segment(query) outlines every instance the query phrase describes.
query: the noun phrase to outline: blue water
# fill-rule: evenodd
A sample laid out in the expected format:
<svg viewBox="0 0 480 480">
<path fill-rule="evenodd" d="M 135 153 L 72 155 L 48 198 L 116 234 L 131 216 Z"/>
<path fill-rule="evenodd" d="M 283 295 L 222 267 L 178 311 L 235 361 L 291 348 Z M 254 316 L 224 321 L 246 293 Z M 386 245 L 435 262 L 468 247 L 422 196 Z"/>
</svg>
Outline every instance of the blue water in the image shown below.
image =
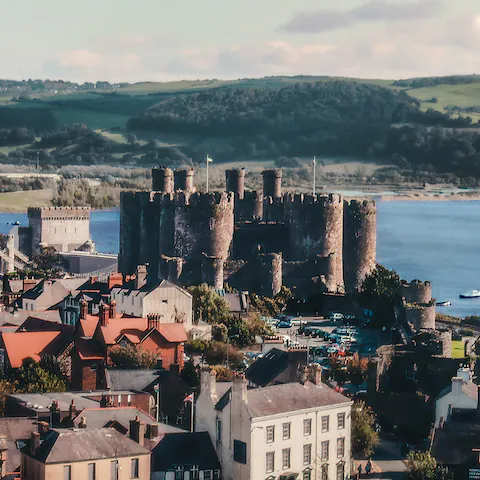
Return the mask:
<svg viewBox="0 0 480 480">
<path fill-rule="evenodd" d="M 396 270 L 402 277 L 408 280 L 416 278 L 432 281 L 434 296 L 440 301 L 452 300 L 452 307 L 442 307 L 437 310 L 445 313 L 462 316 L 480 314 L 480 299 L 459 300 L 458 295 L 463 292 L 474 289 L 480 289 L 480 273 L 477 269 L 480 265 L 480 201 L 425 202 L 404 201 L 378 202 L 377 237 L 377 260 L 388 267 Z M 91 234 L 99 252 L 118 253 L 119 223 L 119 210 L 93 211 L 91 217 Z M 13 227 L 7 224 L 18 220 L 24 225 L 28 224 L 27 214 L 0 213 L 0 233 L 7 233 Z"/>
</svg>

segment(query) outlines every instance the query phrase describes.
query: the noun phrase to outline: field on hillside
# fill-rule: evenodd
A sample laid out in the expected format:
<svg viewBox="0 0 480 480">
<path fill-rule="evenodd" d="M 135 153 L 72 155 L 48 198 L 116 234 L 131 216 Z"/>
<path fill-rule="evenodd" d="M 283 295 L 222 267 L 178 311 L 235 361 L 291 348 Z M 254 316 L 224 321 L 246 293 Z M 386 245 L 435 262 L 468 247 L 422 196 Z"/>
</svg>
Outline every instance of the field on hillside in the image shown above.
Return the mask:
<svg viewBox="0 0 480 480">
<path fill-rule="evenodd" d="M 441 85 L 407 90 L 408 94 L 422 101 L 422 109 L 426 109 L 431 108 L 446 113 L 445 107 L 449 106 L 457 106 L 463 108 L 476 106 L 480 106 L 480 82 L 460 85 Z M 462 116 L 470 116 L 475 124 L 480 118 L 480 113 L 462 113 Z M 436 98 L 438 103 L 424 102 L 433 98 Z"/>
<path fill-rule="evenodd" d="M 0 212 L 26 212 L 28 207 L 37 207 L 50 206 L 54 194 L 51 189 L 45 189 L 43 190 L 35 190 L 12 192 L 4 193 L 0 193 Z"/>
</svg>

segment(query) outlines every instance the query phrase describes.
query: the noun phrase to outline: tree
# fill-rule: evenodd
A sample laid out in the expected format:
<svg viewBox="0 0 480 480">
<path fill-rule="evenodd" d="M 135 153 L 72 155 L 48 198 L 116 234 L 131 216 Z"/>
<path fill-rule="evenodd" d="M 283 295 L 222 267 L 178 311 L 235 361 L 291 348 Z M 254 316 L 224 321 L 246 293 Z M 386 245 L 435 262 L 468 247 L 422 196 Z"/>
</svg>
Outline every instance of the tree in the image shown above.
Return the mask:
<svg viewBox="0 0 480 480">
<path fill-rule="evenodd" d="M 373 410 L 362 401 L 356 401 L 352 407 L 352 413 L 351 417 L 352 425 L 352 451 L 354 455 L 369 456 L 373 453 L 374 449 L 378 443 L 378 434 L 374 427 L 376 418 Z"/>
<path fill-rule="evenodd" d="M 109 350 L 109 359 L 114 368 L 121 369 L 150 369 L 155 367 L 157 363 L 157 356 L 150 352 L 141 348 L 130 345 L 126 346 L 116 345 Z"/>
<path fill-rule="evenodd" d="M 368 359 L 365 357 L 360 357 L 358 353 L 359 352 L 355 352 L 351 359 L 347 362 L 347 371 L 349 375 L 350 379 L 353 384 L 358 385 L 362 384 L 365 380 L 367 376 L 368 364 Z"/>
<path fill-rule="evenodd" d="M 196 388 L 199 384 L 199 376 L 196 367 L 192 361 L 187 361 L 189 362 L 185 362 L 184 367 L 179 377 L 186 382 L 191 388 Z"/>
<path fill-rule="evenodd" d="M 13 375 L 15 391 L 23 393 L 63 392 L 65 392 L 67 388 L 66 382 L 52 373 L 46 371 L 36 362 L 31 358 L 26 358 L 23 362 L 21 367 L 16 370 Z"/>
<path fill-rule="evenodd" d="M 215 341 L 221 342 L 225 342 L 227 341 L 228 331 L 227 327 L 223 324 L 214 324 L 212 327 L 212 339 Z"/>
<path fill-rule="evenodd" d="M 436 480 L 437 464 L 435 458 L 431 456 L 429 452 L 410 452 L 407 457 L 406 462 L 407 478 L 410 480 Z"/>
<path fill-rule="evenodd" d="M 380 264 L 377 264 L 375 270 L 369 275 L 365 279 L 362 285 L 362 290 L 365 294 L 384 298 L 394 302 L 399 292 L 400 294 L 401 281 L 399 276 L 395 270 L 390 270 Z"/>
<path fill-rule="evenodd" d="M 40 253 L 32 259 L 34 267 L 27 273 L 38 277 L 47 278 L 53 278 L 62 276 L 65 272 L 67 268 L 67 262 L 64 257 L 56 252 L 55 248 L 50 246 L 41 249 Z"/>
<path fill-rule="evenodd" d="M 206 283 L 201 285 L 188 288 L 193 297 L 193 306 L 195 322 L 201 320 L 211 324 L 218 323 L 224 323 L 225 321 L 230 315 L 229 307 L 226 301 L 211 288 Z"/>
</svg>

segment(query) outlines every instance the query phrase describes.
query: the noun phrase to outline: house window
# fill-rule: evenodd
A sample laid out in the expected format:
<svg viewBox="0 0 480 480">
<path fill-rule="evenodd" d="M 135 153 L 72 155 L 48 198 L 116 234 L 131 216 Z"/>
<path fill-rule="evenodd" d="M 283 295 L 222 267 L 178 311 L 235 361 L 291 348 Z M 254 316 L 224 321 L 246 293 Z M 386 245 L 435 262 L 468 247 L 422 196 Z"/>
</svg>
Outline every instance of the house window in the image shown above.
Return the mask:
<svg viewBox="0 0 480 480">
<path fill-rule="evenodd" d="M 291 451 L 289 447 L 288 449 L 283 449 L 282 452 L 282 467 L 283 469 L 290 468 L 290 455 Z"/>
<path fill-rule="evenodd" d="M 71 465 L 65 465 L 63 468 L 63 470 L 64 480 L 71 480 Z"/>
<path fill-rule="evenodd" d="M 135 458 L 131 460 L 131 478 L 134 479 L 139 478 L 139 459 L 137 458 Z"/>
<path fill-rule="evenodd" d="M 345 478 L 345 465 L 342 461 L 341 463 L 337 464 L 336 473 L 336 480 L 344 480 Z"/>
<path fill-rule="evenodd" d="M 303 472 L 303 480 L 311 480 L 311 471 L 308 470 Z"/>
<path fill-rule="evenodd" d="M 311 454 L 312 448 L 311 444 L 309 444 L 303 446 L 303 465 L 309 465 L 311 462 Z"/>
<path fill-rule="evenodd" d="M 275 453 L 273 452 L 267 452 L 266 455 L 266 473 L 270 473 L 274 471 L 274 470 L 275 464 L 274 466 L 275 460 Z"/>
<path fill-rule="evenodd" d="M 266 429 L 266 442 L 269 443 L 273 443 L 275 439 L 275 427 L 273 426 L 268 426 Z"/>
<path fill-rule="evenodd" d="M 323 464 L 321 468 L 321 480 L 328 480 L 328 464 Z"/>
<path fill-rule="evenodd" d="M 344 429 L 345 427 L 345 413 L 340 413 L 338 414 L 337 415 L 337 421 L 338 429 Z"/>
<path fill-rule="evenodd" d="M 128 406 L 131 406 L 131 397 L 130 393 L 127 397 L 127 402 Z"/>
<path fill-rule="evenodd" d="M 118 395 L 118 406 L 122 406 L 122 395 Z"/>
<path fill-rule="evenodd" d="M 345 443 L 345 439 L 343 438 L 338 438 L 337 441 L 337 457 L 340 458 L 344 456 Z"/>
<path fill-rule="evenodd" d="M 217 418 L 216 421 L 216 438 L 217 442 L 221 442 L 222 440 L 222 423 L 221 419 Z"/>
<path fill-rule="evenodd" d="M 321 419 L 321 424 L 322 432 L 328 432 L 329 430 L 329 416 L 322 416 Z"/>
<path fill-rule="evenodd" d="M 204 473 L 204 480 L 212 480 L 213 476 L 212 475 L 212 471 L 210 470 L 205 470 Z"/>
<path fill-rule="evenodd" d="M 311 429 L 312 423 L 311 419 L 305 419 L 303 422 L 303 430 L 304 436 L 312 435 L 311 434 Z"/>
<path fill-rule="evenodd" d="M 111 461 L 111 477 L 110 475 L 111 480 L 118 480 L 118 460 L 113 460 L 115 461 Z"/>
<path fill-rule="evenodd" d="M 245 442 L 237 441 L 239 440 L 234 440 L 234 461 L 238 463 L 245 464 L 246 464 L 247 456 L 247 446 Z"/>
<path fill-rule="evenodd" d="M 94 463 L 89 463 L 88 466 L 88 480 L 96 480 L 96 464 Z"/>
<path fill-rule="evenodd" d="M 321 461 L 328 461 L 329 459 L 329 441 L 322 441 L 321 444 Z"/>
<path fill-rule="evenodd" d="M 283 440 L 287 440 L 290 439 L 290 433 L 291 423 L 283 423 L 282 427 L 283 435 Z"/>
</svg>

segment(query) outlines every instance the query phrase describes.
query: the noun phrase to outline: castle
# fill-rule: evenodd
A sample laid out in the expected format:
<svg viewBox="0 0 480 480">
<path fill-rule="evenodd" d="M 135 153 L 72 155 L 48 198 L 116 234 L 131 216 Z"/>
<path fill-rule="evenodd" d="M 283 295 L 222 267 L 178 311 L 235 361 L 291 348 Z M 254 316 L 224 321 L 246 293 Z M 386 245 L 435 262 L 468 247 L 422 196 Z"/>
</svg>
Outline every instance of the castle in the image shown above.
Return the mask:
<svg viewBox="0 0 480 480">
<path fill-rule="evenodd" d="M 305 298 L 320 292 L 340 293 L 356 291 L 376 265 L 376 206 L 374 201 L 344 201 L 338 194 L 299 194 L 282 192 L 282 170 L 263 170 L 263 191 L 246 191 L 245 186 L 245 169 L 226 170 L 226 192 L 200 193 L 195 191 L 193 169 L 173 171 L 169 168 L 154 168 L 152 172 L 153 192 L 121 192 L 119 271 L 124 274 L 133 274 L 138 264 L 148 264 L 150 278 L 167 278 L 174 283 L 189 285 L 205 282 L 216 288 L 223 288 L 224 284 L 270 296 L 277 294 L 283 285 L 295 289 L 297 296 Z"/>
</svg>

